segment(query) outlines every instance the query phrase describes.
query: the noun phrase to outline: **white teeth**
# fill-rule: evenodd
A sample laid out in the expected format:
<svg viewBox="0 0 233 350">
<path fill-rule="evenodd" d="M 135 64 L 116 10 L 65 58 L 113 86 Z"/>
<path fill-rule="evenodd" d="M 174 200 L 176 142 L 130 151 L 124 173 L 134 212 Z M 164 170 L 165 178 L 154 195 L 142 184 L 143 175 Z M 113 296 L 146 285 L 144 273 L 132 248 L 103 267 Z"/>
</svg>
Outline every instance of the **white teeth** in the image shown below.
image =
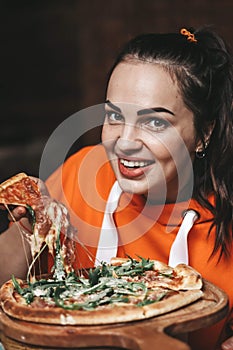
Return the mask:
<svg viewBox="0 0 233 350">
<path fill-rule="evenodd" d="M 121 164 L 122 164 L 126 167 L 131 167 L 129 168 L 138 167 L 144 167 L 150 164 L 151 164 L 151 162 L 141 161 L 130 161 L 122 159 L 120 159 Z"/>
</svg>

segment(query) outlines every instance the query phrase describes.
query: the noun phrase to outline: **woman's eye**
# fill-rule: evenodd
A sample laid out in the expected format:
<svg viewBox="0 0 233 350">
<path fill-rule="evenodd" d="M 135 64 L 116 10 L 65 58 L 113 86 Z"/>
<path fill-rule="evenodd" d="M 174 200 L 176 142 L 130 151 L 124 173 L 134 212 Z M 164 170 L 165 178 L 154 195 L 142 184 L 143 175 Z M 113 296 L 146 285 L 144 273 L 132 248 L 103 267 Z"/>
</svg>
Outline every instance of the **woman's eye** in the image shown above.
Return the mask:
<svg viewBox="0 0 233 350">
<path fill-rule="evenodd" d="M 109 111 L 106 112 L 106 117 L 108 121 L 110 124 L 113 123 L 111 124 L 116 123 L 121 123 L 123 121 L 123 117 L 119 114 L 115 112 Z"/>
<path fill-rule="evenodd" d="M 157 118 L 153 118 L 149 120 L 144 123 L 143 122 L 144 127 L 145 127 L 153 131 L 161 131 L 165 129 L 169 124 L 168 122 L 162 119 Z"/>
</svg>

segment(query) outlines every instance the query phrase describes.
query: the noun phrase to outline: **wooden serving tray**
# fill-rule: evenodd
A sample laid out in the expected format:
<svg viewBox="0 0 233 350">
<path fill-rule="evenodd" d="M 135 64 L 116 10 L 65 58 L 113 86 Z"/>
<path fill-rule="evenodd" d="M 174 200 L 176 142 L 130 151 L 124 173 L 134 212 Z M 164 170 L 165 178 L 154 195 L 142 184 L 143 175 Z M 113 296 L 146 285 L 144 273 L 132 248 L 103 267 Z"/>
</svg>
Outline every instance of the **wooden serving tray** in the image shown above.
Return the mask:
<svg viewBox="0 0 233 350">
<path fill-rule="evenodd" d="M 114 325 L 92 326 L 66 326 L 39 324 L 17 320 L 9 317 L 0 310 L 0 338 L 6 350 L 45 350 L 83 349 L 116 349 L 139 350 L 157 349 L 170 350 L 189 350 L 190 348 L 185 342 L 181 341 L 182 334 L 212 325 L 216 323 L 225 317 L 228 311 L 228 297 L 223 291 L 209 282 L 204 281 L 204 296 L 199 300 L 190 305 L 169 313 L 156 317 L 147 320 L 124 323 L 119 323 Z"/>
</svg>

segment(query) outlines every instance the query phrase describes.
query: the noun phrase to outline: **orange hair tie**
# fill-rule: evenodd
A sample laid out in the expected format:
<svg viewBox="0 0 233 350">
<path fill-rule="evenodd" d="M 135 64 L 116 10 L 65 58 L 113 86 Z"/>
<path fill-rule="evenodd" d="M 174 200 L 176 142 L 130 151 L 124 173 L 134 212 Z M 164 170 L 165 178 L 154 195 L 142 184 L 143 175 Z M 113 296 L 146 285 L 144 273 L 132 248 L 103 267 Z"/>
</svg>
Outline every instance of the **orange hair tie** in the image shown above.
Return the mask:
<svg viewBox="0 0 233 350">
<path fill-rule="evenodd" d="M 186 29 L 184 28 L 183 27 L 180 31 L 181 34 L 187 37 L 187 40 L 191 42 L 197 42 L 196 38 L 195 38 L 194 34 L 193 34 Z"/>
</svg>

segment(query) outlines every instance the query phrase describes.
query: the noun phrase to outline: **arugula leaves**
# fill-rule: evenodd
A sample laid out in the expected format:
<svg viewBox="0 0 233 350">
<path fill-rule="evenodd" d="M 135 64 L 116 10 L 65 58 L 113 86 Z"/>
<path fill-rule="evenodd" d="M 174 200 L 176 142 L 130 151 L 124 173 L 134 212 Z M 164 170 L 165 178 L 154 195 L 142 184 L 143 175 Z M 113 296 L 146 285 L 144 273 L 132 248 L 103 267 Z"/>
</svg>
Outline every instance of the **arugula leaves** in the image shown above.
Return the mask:
<svg viewBox="0 0 233 350">
<path fill-rule="evenodd" d="M 129 260 L 125 263 L 120 266 L 115 267 L 114 270 L 117 276 L 131 276 L 142 275 L 145 271 L 152 270 L 153 270 L 153 265 L 155 264 L 151 260 L 140 257 L 140 259 L 142 260 L 138 261 L 129 257 Z"/>
<path fill-rule="evenodd" d="M 153 303 L 160 300 L 165 296 L 161 295 L 155 300 L 150 299 L 147 288 L 145 283 L 127 280 L 127 278 L 120 278 L 123 276 L 133 276 L 141 275 L 146 271 L 153 270 L 153 261 L 142 258 L 138 261 L 131 258 L 120 266 L 111 266 L 104 263 L 94 269 L 89 270 L 88 278 L 78 277 L 73 271 L 66 276 L 63 268 L 62 261 L 59 254 L 60 250 L 59 237 L 57 240 L 57 253 L 55 261 L 55 272 L 52 279 L 47 280 L 42 279 L 33 283 L 29 282 L 27 287 L 22 288 L 13 275 L 12 280 L 15 288 L 18 293 L 25 298 L 26 303 L 30 304 L 38 296 L 46 301 L 52 302 L 58 307 L 71 310 L 92 310 L 101 305 L 119 303 L 127 303 L 132 297 L 136 305 L 141 306 Z M 74 302 L 80 297 L 83 302 Z"/>
<path fill-rule="evenodd" d="M 31 206 L 30 205 L 26 205 L 26 207 L 31 217 L 32 225 L 32 231 L 34 231 L 34 227 L 36 222 L 35 212 Z"/>
</svg>

